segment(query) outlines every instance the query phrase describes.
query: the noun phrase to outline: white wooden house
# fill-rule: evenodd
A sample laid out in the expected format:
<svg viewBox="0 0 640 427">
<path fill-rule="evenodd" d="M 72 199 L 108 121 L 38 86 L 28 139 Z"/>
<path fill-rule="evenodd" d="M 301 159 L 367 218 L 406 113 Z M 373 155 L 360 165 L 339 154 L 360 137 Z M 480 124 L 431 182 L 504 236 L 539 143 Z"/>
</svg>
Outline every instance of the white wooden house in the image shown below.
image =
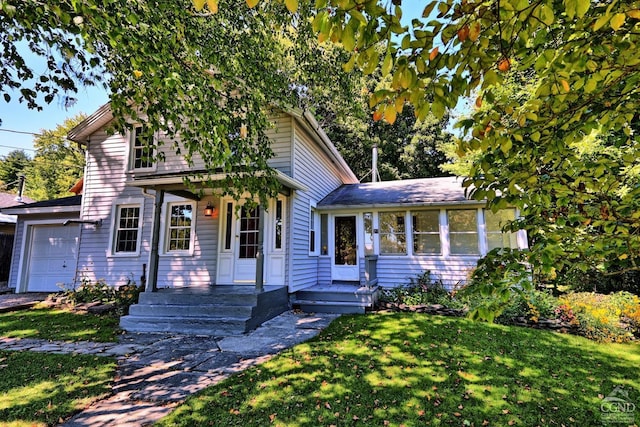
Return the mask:
<svg viewBox="0 0 640 427">
<path fill-rule="evenodd" d="M 251 328 L 294 304 L 308 310 L 361 311 L 372 304 L 379 286 L 391 287 L 404 284 L 426 269 L 449 286 L 465 280 L 479 258 L 495 246 L 526 247 L 525 234 L 504 235 L 499 224 L 515 212 L 505 211 L 496 216 L 486 211 L 482 203 L 466 200 L 459 178 L 438 178 L 361 184 L 310 113 L 295 111 L 273 113 L 270 135 L 274 155 L 269 164 L 276 169 L 281 187 L 279 196 L 257 210 L 240 206 L 236 216 L 236 201 L 220 196 L 221 190 L 209 187 L 202 198 L 190 192 L 183 182 L 184 176 L 205 167 L 196 160 L 193 168 L 169 149 L 164 152 L 164 162 L 147 161 L 135 132 L 111 135 L 104 131 L 113 118 L 107 104 L 74 128 L 67 137 L 84 145 L 87 152 L 83 194 L 73 199 L 24 206 L 10 213 L 18 215 L 15 246 L 9 285 L 19 292 L 38 290 L 59 290 L 58 284 L 103 279 L 115 287 L 140 278 L 145 265 L 146 291 L 121 324 L 128 330 L 172 330 L 215 334 Z"/>
</svg>

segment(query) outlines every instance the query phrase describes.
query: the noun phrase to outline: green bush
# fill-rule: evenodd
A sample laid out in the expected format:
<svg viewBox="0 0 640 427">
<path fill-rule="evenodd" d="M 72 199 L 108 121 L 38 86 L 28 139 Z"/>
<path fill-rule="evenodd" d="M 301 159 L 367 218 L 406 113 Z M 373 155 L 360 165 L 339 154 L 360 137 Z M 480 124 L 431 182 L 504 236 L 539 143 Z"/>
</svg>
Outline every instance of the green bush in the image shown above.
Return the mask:
<svg viewBox="0 0 640 427">
<path fill-rule="evenodd" d="M 380 297 L 380 301 L 411 305 L 434 304 L 450 305 L 452 297 L 440 280 L 432 280 L 430 271 L 427 270 L 411 279 L 409 285 L 402 285 L 389 289 L 382 289 Z"/>
<path fill-rule="evenodd" d="M 558 300 L 549 291 L 533 290 L 523 291 L 518 293 L 511 298 L 502 312 L 495 321 L 505 324 L 511 323 L 520 317 L 524 318 L 530 321 L 537 322 L 540 318 L 550 319 L 554 319 L 557 315 L 556 311 L 559 305 Z"/>
<path fill-rule="evenodd" d="M 83 278 L 79 286 L 64 290 L 64 296 L 73 304 L 79 304 L 97 302 L 104 304 L 113 304 L 117 315 L 121 315 L 128 314 L 128 310 L 130 305 L 137 303 L 141 289 L 138 287 L 133 279 L 129 279 L 127 284 L 116 288 L 108 285 L 104 279 L 100 279 L 96 281 L 92 281 L 87 278 Z"/>
</svg>

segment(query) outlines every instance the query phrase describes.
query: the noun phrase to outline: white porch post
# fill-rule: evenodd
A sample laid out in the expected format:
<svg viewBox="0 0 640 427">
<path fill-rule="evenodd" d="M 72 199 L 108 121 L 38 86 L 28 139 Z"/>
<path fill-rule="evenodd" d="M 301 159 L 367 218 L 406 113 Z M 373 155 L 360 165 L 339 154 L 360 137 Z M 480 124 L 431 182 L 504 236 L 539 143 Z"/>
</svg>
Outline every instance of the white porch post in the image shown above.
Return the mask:
<svg viewBox="0 0 640 427">
<path fill-rule="evenodd" d="M 263 292 L 264 272 L 264 233 L 265 227 L 264 225 L 266 216 L 262 207 L 259 207 L 258 241 L 258 245 L 256 257 L 256 282 L 255 286 L 257 292 Z"/>
<path fill-rule="evenodd" d="M 145 292 L 153 292 L 157 291 L 158 264 L 159 262 L 159 241 L 160 227 L 161 211 L 164 199 L 164 190 L 156 190 L 152 231 L 151 247 L 149 265 L 149 271 L 148 280 L 146 285 Z"/>
</svg>

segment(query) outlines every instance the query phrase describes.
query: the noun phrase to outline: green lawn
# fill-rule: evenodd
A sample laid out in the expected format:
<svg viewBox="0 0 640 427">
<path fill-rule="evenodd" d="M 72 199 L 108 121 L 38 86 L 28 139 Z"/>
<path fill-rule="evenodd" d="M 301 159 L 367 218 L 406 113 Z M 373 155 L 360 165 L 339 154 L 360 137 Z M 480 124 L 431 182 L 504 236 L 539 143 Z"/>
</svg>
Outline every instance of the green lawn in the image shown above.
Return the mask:
<svg viewBox="0 0 640 427">
<path fill-rule="evenodd" d="M 66 310 L 45 308 L 37 309 L 33 309 L 16 311 L 0 314 L 0 336 L 24 338 L 34 338 L 63 341 L 74 341 L 85 340 L 103 342 L 109 342 L 116 341 L 119 318 L 114 316 L 100 316 L 89 314 L 78 314 Z"/>
<path fill-rule="evenodd" d="M 239 374 L 194 396 L 161 422 L 161 426 L 187 425 L 246 426 L 308 426 L 383 425 L 524 426 L 548 425 L 585 426 L 602 425 L 601 401 L 617 386 L 624 386 L 631 402 L 640 408 L 640 344 L 598 344 L 579 337 L 529 329 L 473 322 L 468 320 L 416 314 L 379 314 L 366 316 L 348 316 L 338 319 L 316 339 L 288 350 L 266 363 Z M 640 419 L 640 409 L 635 410 L 636 424 Z"/>
<path fill-rule="evenodd" d="M 28 352 L 18 352 L 0 351 L 0 426 L 28 426 L 53 425 L 79 411 L 92 402 L 108 395 L 111 391 L 111 384 L 115 371 L 115 362 L 112 358 L 82 355 L 63 355 Z"/>
</svg>

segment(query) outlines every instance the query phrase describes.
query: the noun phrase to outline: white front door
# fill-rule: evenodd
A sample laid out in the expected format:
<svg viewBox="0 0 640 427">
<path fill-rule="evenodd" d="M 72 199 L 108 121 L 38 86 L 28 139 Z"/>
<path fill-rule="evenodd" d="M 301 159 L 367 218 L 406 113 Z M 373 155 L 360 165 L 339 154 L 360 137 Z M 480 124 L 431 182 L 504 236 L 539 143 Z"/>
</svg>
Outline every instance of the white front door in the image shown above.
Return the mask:
<svg viewBox="0 0 640 427">
<path fill-rule="evenodd" d="M 28 255 L 26 292 L 53 292 L 61 290 L 61 285 L 71 285 L 75 275 L 79 229 L 78 225 L 63 226 L 59 225 L 31 225 L 30 242 Z"/>
<path fill-rule="evenodd" d="M 334 232 L 333 237 L 332 274 L 332 280 L 356 281 L 359 280 L 359 270 L 357 228 L 357 219 L 356 215 L 342 215 L 333 217 Z"/>
<path fill-rule="evenodd" d="M 256 257 L 258 250 L 258 242 L 260 223 L 260 207 L 250 209 L 242 205 L 239 210 L 239 218 L 236 214 L 235 203 L 231 200 L 224 200 L 221 204 L 219 249 L 218 253 L 217 284 L 224 285 L 254 284 L 256 276 Z M 265 261 L 263 274 L 264 284 L 275 285 L 284 285 L 285 281 L 286 253 L 286 207 L 284 198 L 279 197 L 270 203 L 269 210 L 264 212 L 264 231 L 263 248 Z"/>
<path fill-rule="evenodd" d="M 243 283 L 255 283 L 256 271 L 256 258 L 258 250 L 259 222 L 260 208 L 258 207 L 252 209 L 242 206 L 240 209 L 240 218 L 238 219 L 235 250 L 234 277 L 234 283 L 242 284 Z"/>
</svg>

